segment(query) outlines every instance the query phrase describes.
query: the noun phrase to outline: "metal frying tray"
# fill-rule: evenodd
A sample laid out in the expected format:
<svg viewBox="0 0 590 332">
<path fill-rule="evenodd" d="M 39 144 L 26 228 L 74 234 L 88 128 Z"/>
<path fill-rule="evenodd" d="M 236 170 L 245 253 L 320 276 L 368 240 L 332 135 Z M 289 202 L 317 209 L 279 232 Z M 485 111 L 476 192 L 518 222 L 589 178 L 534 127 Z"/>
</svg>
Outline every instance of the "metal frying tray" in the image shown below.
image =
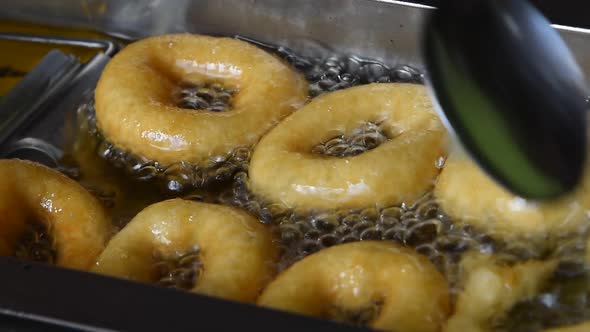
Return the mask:
<svg viewBox="0 0 590 332">
<path fill-rule="evenodd" d="M 432 7 L 389 0 L 169 0 L 164 1 L 152 0 L 121 1 L 117 0 L 0 0 L 0 20 L 4 19 L 101 31 L 114 36 L 132 39 L 158 34 L 185 31 L 217 35 L 241 35 L 265 42 L 286 46 L 301 54 L 312 52 L 320 45 L 327 45 L 341 53 L 356 54 L 380 60 L 388 64 L 405 63 L 421 68 L 418 50 L 418 37 L 421 23 Z M 194 330 L 200 327 L 209 330 L 225 330 L 245 327 L 260 330 L 302 330 L 343 331 L 351 328 L 337 324 L 217 299 L 44 265 L 28 263 L 5 257 L 0 259 L 0 313 L 14 318 L 41 321 L 51 325 L 91 331 L 141 331 Z M 66 98 L 58 103 L 45 107 L 41 116 L 37 121 L 11 137 L 15 141 L 26 137 L 41 138 L 59 144 L 49 133 L 59 131 L 64 118 L 75 105 L 75 100 Z M 590 77 L 590 30 L 556 26 L 569 44 L 588 77 Z M 98 63 L 79 73 L 78 85 L 75 92 L 79 95 L 91 89 L 108 55 L 94 60 Z M 0 147 L 0 152 L 7 153 L 6 147 Z"/>
<path fill-rule="evenodd" d="M 106 55 L 112 56 L 116 51 L 116 46 L 111 42 L 100 40 L 77 38 L 69 38 L 54 36 L 38 36 L 29 34 L 17 33 L 0 33 L 0 39 L 27 42 L 47 44 L 58 45 L 63 45 L 80 47 L 101 50 Z"/>
</svg>

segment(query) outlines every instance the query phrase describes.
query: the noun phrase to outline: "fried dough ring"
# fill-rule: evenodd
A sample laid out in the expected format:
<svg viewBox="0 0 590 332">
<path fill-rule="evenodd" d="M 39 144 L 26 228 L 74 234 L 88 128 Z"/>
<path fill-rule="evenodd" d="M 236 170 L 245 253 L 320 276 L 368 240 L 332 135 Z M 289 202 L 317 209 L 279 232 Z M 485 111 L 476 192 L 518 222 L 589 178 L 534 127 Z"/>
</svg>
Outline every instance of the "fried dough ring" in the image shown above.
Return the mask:
<svg viewBox="0 0 590 332">
<path fill-rule="evenodd" d="M 64 267 L 83 270 L 89 269 L 103 249 L 112 233 L 111 223 L 99 201 L 77 183 L 64 175 L 45 166 L 32 162 L 12 159 L 10 160 L 0 160 L 0 255 L 9 256 L 13 255 L 16 247 L 25 231 L 28 222 L 37 222 L 45 224 L 54 241 L 53 246 L 56 251 L 55 264 Z"/>
<path fill-rule="evenodd" d="M 191 291 L 238 301 L 253 302 L 260 291 L 273 276 L 278 255 L 271 233 L 257 220 L 243 211 L 224 206 L 177 199 L 173 199 L 150 205 L 142 211 L 113 238 L 99 258 L 93 272 L 120 277 L 141 282 L 152 283 L 156 281 L 153 255 L 154 249 L 166 253 L 182 252 L 197 245 L 201 248 L 200 257 L 203 270 Z"/>
<path fill-rule="evenodd" d="M 364 323 L 375 329 L 415 332 L 439 331 L 450 312 L 449 292 L 446 280 L 426 258 L 411 250 L 389 242 L 364 241 L 349 243 L 328 248 L 311 255 L 296 263 L 281 274 L 264 290 L 258 301 L 260 305 L 303 314 L 338 319 L 339 315 L 334 313 L 334 309 L 358 314 L 361 310 L 371 309 L 373 314 Z"/>
<path fill-rule="evenodd" d="M 435 161 L 444 154 L 446 131 L 434 112 L 424 87 L 419 84 L 372 84 L 345 89 L 318 97 L 283 121 L 266 135 L 255 148 L 249 170 L 252 189 L 254 193 L 271 202 L 281 202 L 289 207 L 307 209 L 359 208 L 373 205 L 388 206 L 417 199 L 429 189 L 438 173 Z M 330 157 L 311 153 L 313 146 L 337 135 L 348 133 L 368 122 L 379 123 L 390 139 L 372 150 L 350 157 Z"/>
<path fill-rule="evenodd" d="M 174 34 L 148 38 L 128 45 L 108 63 L 98 82 L 95 95 L 97 125 L 104 136 L 117 147 L 138 156 L 167 165 L 182 161 L 197 164 L 202 163 L 212 156 L 224 155 L 236 147 L 253 145 L 266 132 L 279 121 L 302 105 L 307 96 L 307 85 L 304 78 L 277 58 L 250 44 L 235 39 L 186 34 Z M 218 83 L 237 92 L 233 97 L 230 111 L 217 113 L 203 110 L 184 109 L 175 105 L 173 94 L 186 84 L 196 85 Z"/>
<path fill-rule="evenodd" d="M 443 210 L 458 222 L 468 224 L 485 232 L 494 237 L 508 239 L 517 236 L 537 236 L 558 233 L 574 232 L 587 223 L 587 215 L 590 209 L 590 193 L 588 183 L 589 176 L 586 176 L 584 182 L 577 191 L 554 202 L 536 202 L 523 199 L 512 194 L 497 184 L 474 163 L 466 156 L 458 154 L 452 154 L 446 162 L 436 184 L 434 193 Z"/>
<path fill-rule="evenodd" d="M 446 332 L 460 332 L 464 331 L 483 332 L 491 332 L 495 321 L 502 319 L 509 310 L 517 303 L 522 300 L 533 296 L 540 292 L 547 282 L 557 265 L 555 260 L 543 261 L 530 260 L 512 266 L 499 262 L 494 255 L 474 253 L 468 253 L 461 261 L 463 273 L 461 286 L 462 290 L 457 299 L 453 316 L 450 317 L 444 330 Z"/>
</svg>

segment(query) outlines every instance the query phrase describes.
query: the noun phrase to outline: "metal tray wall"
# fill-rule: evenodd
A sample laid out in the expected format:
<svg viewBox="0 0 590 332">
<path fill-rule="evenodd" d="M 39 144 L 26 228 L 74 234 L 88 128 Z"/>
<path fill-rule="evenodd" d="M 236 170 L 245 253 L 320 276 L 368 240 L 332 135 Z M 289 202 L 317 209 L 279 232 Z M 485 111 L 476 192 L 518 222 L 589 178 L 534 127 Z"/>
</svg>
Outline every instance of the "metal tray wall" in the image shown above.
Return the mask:
<svg viewBox="0 0 590 332">
<path fill-rule="evenodd" d="M 129 1 L 106 0 L 90 1 L 77 1 L 59 0 L 55 1 L 33 0 L 16 1 L 0 0 L 0 5 L 3 9 L 0 17 L 35 22 L 91 28 L 133 38 L 172 32 L 192 32 L 229 35 L 239 33 L 256 39 L 288 46 L 300 51 L 302 46 L 297 39 L 311 39 L 334 48 L 339 51 L 360 54 L 368 57 L 392 60 L 396 57 L 416 61 L 417 39 L 417 29 L 424 14 L 423 6 L 401 6 L 390 1 L 344 0 L 283 0 L 225 0 L 209 1 L 205 0 Z"/>
<path fill-rule="evenodd" d="M 0 18 L 81 28 L 88 28 L 130 38 L 138 38 L 161 33 L 184 32 L 230 35 L 238 33 L 257 39 L 290 47 L 299 52 L 309 51 L 309 39 L 331 47 L 340 52 L 357 54 L 385 61 L 390 64 L 402 62 L 419 66 L 419 34 L 423 19 L 433 7 L 401 1 L 387 0 L 207 0 L 168 0 L 164 1 L 144 0 L 127 1 L 109 0 L 51 0 L 0 0 Z M 560 26 L 559 29 L 582 65 L 586 74 L 590 76 L 590 31 Z"/>
</svg>

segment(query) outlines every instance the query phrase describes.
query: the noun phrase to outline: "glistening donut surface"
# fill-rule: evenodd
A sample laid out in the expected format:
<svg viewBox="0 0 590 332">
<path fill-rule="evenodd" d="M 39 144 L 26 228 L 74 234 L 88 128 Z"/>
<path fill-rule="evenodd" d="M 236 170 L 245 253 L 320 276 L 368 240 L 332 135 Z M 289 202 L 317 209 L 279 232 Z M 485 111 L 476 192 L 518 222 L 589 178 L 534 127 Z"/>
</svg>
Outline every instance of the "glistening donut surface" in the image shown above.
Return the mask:
<svg viewBox="0 0 590 332">
<path fill-rule="evenodd" d="M 573 193 L 556 201 L 546 202 L 537 202 L 523 199 L 512 194 L 489 178 L 483 171 L 466 156 L 455 153 L 448 158 L 437 181 L 434 192 L 441 207 L 448 214 L 458 223 L 466 224 L 485 232 L 494 238 L 508 239 L 520 236 L 529 237 L 536 237 L 550 235 L 554 236 L 565 233 L 574 232 L 586 226 L 590 209 L 590 190 L 588 173 L 579 189 Z"/>
<path fill-rule="evenodd" d="M 77 183 L 58 172 L 36 163 L 14 159 L 12 160 L 0 160 L 0 255 L 9 256 L 15 255 L 25 259 L 39 260 L 65 267 L 83 270 L 89 269 L 104 248 L 112 232 L 110 221 L 98 200 Z"/>
<path fill-rule="evenodd" d="M 461 332 L 466 331 L 481 332 L 504 331 L 495 329 L 497 323 L 503 320 L 512 307 L 520 301 L 534 296 L 541 291 L 547 282 L 556 266 L 557 261 L 547 260 L 543 261 L 531 260 L 514 264 L 506 264 L 493 255 L 470 252 L 461 260 L 461 289 L 454 308 L 454 312 L 447 322 L 444 332 Z"/>
<path fill-rule="evenodd" d="M 100 273 L 142 282 L 188 289 L 194 292 L 240 301 L 249 302 L 254 301 L 259 292 L 273 276 L 278 255 L 278 250 L 275 246 L 270 231 L 245 212 L 232 208 L 218 205 L 174 199 L 150 205 L 141 212 L 114 237 L 100 256 L 93 271 Z"/>
<path fill-rule="evenodd" d="M 269 202 L 280 202 L 290 207 L 309 209 L 359 208 L 371 206 L 387 206 L 417 199 L 429 189 L 438 173 L 435 161 L 444 154 L 446 131 L 434 112 L 424 86 L 412 84 L 370 84 L 329 93 L 316 98 L 300 110 L 288 117 L 266 135 L 255 148 L 249 170 L 253 192 Z M 367 124 L 378 124 L 387 139 L 359 154 L 352 153 L 339 157 L 314 153 L 320 143 L 329 141 L 335 137 L 352 134 Z"/>
<path fill-rule="evenodd" d="M 233 39 L 184 34 L 151 37 L 131 44 L 109 61 L 98 83 L 95 94 L 97 124 L 102 134 L 116 146 L 133 154 L 167 165 L 182 161 L 198 164 L 206 161 L 208 157 L 226 154 L 236 147 L 252 145 L 276 123 L 302 105 L 307 96 L 307 85 L 302 77 L 277 58 L 245 42 Z M 207 99 L 207 110 L 197 99 L 188 106 L 184 103 L 178 103 L 178 94 L 187 86 L 209 89 L 210 98 L 195 92 L 195 97 Z M 226 111 L 208 109 L 224 101 L 230 104 Z"/>
<path fill-rule="evenodd" d="M 444 278 L 426 258 L 409 249 L 387 242 L 364 241 L 335 246 L 311 255 L 296 263 L 281 274 L 264 290 L 257 302 L 261 305 L 293 312 L 332 319 L 382 330 L 406 332 L 431 332 L 439 331 L 450 312 L 448 285 Z"/>
</svg>

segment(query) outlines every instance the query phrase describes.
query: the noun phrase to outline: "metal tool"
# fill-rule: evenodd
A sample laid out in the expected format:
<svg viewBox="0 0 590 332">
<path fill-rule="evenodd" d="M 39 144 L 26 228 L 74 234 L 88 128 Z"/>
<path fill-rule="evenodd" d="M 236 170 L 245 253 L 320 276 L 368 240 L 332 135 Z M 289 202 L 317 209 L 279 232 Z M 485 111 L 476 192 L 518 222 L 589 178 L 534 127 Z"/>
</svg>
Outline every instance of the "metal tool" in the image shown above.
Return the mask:
<svg viewBox="0 0 590 332">
<path fill-rule="evenodd" d="M 584 170 L 587 147 L 587 89 L 582 72 L 563 40 L 541 13 L 526 1 L 501 0 L 489 1 L 479 0 L 475 1 L 447 0 L 427 19 L 423 32 L 423 55 L 429 75 L 427 80 L 432 92 L 439 104 L 439 112 L 467 151 L 479 165 L 501 184 L 517 195 L 533 199 L 552 199 L 569 192 L 576 188 Z"/>
<path fill-rule="evenodd" d="M 54 95 L 62 91 L 75 76 L 81 65 L 76 59 L 57 50 L 52 50 L 46 55 L 36 67 L 32 70 L 7 94 L 0 101 L 0 143 L 3 142 L 18 129 L 35 119 L 47 101 L 49 96 Z"/>
</svg>

